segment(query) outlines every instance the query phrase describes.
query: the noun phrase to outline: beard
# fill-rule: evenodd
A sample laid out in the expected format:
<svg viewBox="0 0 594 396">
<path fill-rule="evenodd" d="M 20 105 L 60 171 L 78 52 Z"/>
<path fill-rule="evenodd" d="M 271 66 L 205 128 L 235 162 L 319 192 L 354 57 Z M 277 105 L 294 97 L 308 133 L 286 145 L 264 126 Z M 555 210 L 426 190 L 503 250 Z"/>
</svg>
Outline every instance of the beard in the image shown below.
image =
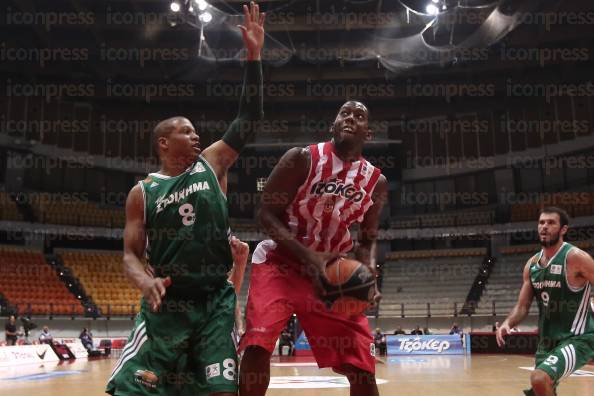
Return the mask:
<svg viewBox="0 0 594 396">
<path fill-rule="evenodd" d="M 542 238 L 540 242 L 542 244 L 540 245 L 546 248 L 554 245 L 560 240 L 560 233 L 556 233 L 558 234 L 553 234 L 549 240 L 542 240 Z"/>
</svg>

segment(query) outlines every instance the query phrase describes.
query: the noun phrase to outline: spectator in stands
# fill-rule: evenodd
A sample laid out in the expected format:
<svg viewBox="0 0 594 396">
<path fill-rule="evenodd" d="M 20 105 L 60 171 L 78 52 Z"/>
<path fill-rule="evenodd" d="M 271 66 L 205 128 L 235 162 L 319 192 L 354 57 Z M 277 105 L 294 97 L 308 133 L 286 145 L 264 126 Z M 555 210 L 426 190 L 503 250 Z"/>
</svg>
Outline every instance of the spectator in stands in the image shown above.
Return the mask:
<svg viewBox="0 0 594 396">
<path fill-rule="evenodd" d="M 498 321 L 497 321 L 493 324 L 492 331 L 495 332 L 496 332 L 500 325 Z"/>
<path fill-rule="evenodd" d="M 82 332 L 81 332 L 79 337 L 81 341 L 81 342 L 87 351 L 89 351 L 93 350 L 93 345 L 92 334 L 87 328 L 83 328 Z"/>
<path fill-rule="evenodd" d="M 412 332 L 411 330 L 411 335 L 423 335 L 423 331 L 421 330 L 419 325 L 417 325 L 415 329 Z"/>
<path fill-rule="evenodd" d="M 462 330 L 458 327 L 457 323 L 453 323 L 453 325 L 449 333 L 451 335 L 457 334 L 461 334 L 462 332 Z"/>
<path fill-rule="evenodd" d="M 432 333 L 430 332 L 428 327 L 424 327 L 423 331 L 424 335 L 431 335 Z"/>
<path fill-rule="evenodd" d="M 284 345 L 289 347 L 288 356 L 292 356 L 294 351 L 294 340 L 292 334 L 289 330 L 287 325 L 281 333 L 279 341 L 279 356 L 283 355 L 283 349 Z"/>
<path fill-rule="evenodd" d="M 39 336 L 39 342 L 43 344 L 51 344 L 53 341 L 53 337 L 49 331 L 49 330 L 48 326 L 44 326 L 42 331 Z"/>
<path fill-rule="evenodd" d="M 405 331 L 401 328 L 403 327 L 399 326 L 398 329 L 395 330 L 393 334 L 396 335 L 406 334 L 405 333 Z"/>
<path fill-rule="evenodd" d="M 11 315 L 8 322 L 6 323 L 5 328 L 5 334 L 6 342 L 7 346 L 11 346 L 16 345 L 17 337 L 22 334 L 17 331 L 16 323 L 16 319 L 14 315 Z"/>
<path fill-rule="evenodd" d="M 24 344 L 27 345 L 31 345 L 32 343 L 29 337 L 30 333 L 31 330 L 36 328 L 38 326 L 37 325 L 27 318 L 21 318 L 23 325 L 21 328 L 24 335 Z"/>
<path fill-rule="evenodd" d="M 387 347 L 386 336 L 382 333 L 380 328 L 376 328 L 376 332 L 374 335 L 374 342 L 376 350 L 377 351 L 378 351 L 380 356 L 382 356 L 386 355 Z"/>
</svg>

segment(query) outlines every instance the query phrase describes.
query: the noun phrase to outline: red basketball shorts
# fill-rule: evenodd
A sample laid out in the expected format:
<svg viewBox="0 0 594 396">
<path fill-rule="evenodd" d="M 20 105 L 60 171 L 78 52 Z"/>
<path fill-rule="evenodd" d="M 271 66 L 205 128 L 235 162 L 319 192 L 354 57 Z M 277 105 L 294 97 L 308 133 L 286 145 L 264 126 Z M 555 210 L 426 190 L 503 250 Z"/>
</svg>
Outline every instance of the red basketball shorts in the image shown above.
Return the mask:
<svg viewBox="0 0 594 396">
<path fill-rule="evenodd" d="M 252 265 L 246 316 L 246 332 L 242 338 L 239 347 L 240 352 L 251 345 L 259 346 L 271 353 L 281 332 L 292 315 L 296 314 L 304 330 L 311 348 L 319 367 L 330 367 L 339 372 L 342 365 L 349 364 L 368 372 L 375 373 L 375 360 L 372 336 L 366 315 L 348 316 L 341 313 L 334 313 L 327 309 L 322 301 L 316 298 L 310 278 L 301 271 L 297 264 L 280 264 L 270 257 L 266 262 Z"/>
</svg>

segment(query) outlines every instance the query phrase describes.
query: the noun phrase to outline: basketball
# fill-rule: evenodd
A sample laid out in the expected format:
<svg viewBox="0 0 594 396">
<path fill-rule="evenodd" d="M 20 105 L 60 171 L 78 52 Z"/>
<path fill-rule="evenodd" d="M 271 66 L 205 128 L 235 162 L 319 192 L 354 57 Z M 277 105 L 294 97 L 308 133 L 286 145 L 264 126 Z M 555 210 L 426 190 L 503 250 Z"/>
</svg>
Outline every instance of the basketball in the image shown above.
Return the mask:
<svg viewBox="0 0 594 396">
<path fill-rule="evenodd" d="M 333 312 L 343 314 L 347 316 L 358 315 L 362 313 L 367 309 L 374 294 L 374 276 L 369 269 L 360 262 L 356 260 L 345 258 L 340 258 L 327 265 L 325 272 L 326 278 L 322 278 L 322 284 L 325 292 L 324 299 L 327 305 Z"/>
</svg>

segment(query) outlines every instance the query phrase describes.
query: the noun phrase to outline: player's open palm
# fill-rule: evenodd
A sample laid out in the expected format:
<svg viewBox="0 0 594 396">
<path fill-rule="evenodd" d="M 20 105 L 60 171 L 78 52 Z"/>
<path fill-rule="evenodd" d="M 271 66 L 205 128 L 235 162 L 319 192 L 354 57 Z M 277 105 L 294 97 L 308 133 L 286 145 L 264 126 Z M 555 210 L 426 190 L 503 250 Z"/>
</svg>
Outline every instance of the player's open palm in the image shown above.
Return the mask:
<svg viewBox="0 0 594 396">
<path fill-rule="evenodd" d="M 496 335 L 497 343 L 499 347 L 503 347 L 505 345 L 505 341 L 504 337 L 508 335 L 511 331 L 510 327 L 507 323 L 503 323 L 497 330 Z"/>
<path fill-rule="evenodd" d="M 242 33 L 244 43 L 248 51 L 254 53 L 259 54 L 264 44 L 264 29 L 265 13 L 260 13 L 258 4 L 254 2 L 250 2 L 249 7 L 246 5 L 243 6 L 244 14 L 244 21 L 243 25 L 238 25 Z"/>
</svg>

